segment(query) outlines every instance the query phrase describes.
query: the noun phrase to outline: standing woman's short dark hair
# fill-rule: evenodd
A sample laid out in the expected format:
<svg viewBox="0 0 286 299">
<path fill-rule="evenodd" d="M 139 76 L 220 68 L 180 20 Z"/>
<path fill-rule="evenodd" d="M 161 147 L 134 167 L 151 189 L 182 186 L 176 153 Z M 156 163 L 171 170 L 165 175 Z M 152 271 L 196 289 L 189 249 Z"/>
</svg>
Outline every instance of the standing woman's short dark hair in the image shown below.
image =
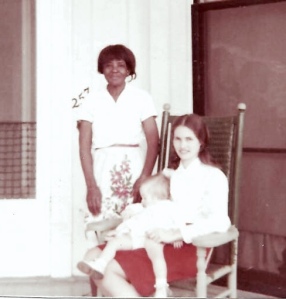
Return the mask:
<svg viewBox="0 0 286 299">
<path fill-rule="evenodd" d="M 136 68 L 136 61 L 135 56 L 131 50 L 125 46 L 120 44 L 115 44 L 117 45 L 110 45 L 101 50 L 101 51 L 98 57 L 98 73 L 103 74 L 104 65 L 108 63 L 113 60 L 121 60 L 125 61 L 128 70 L 131 77 L 131 80 L 135 79 L 137 75 L 135 70 Z"/>
</svg>

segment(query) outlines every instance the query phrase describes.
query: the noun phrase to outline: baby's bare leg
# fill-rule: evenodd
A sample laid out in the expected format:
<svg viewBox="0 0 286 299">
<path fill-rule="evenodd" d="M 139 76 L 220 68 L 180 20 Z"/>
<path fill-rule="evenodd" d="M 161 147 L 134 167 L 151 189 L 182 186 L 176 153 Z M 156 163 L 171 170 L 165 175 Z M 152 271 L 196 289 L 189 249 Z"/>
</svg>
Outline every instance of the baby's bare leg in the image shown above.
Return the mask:
<svg viewBox="0 0 286 299">
<path fill-rule="evenodd" d="M 127 250 L 132 249 L 132 240 L 130 236 L 128 235 L 123 235 L 114 238 L 107 242 L 106 247 L 102 250 L 101 254 L 98 255 L 96 260 L 89 261 L 87 260 L 82 261 L 78 263 L 78 267 L 81 271 L 95 279 L 102 279 L 104 275 L 105 271 L 106 268 L 108 264 L 115 256 L 116 255 L 116 251 L 121 250 Z"/>
<path fill-rule="evenodd" d="M 152 263 L 154 272 L 156 278 L 166 278 L 167 276 L 167 268 L 165 260 L 163 251 L 163 247 L 164 245 L 162 243 L 158 243 L 150 239 L 146 238 L 145 244 L 145 248 L 147 252 L 148 256 Z"/>
<path fill-rule="evenodd" d="M 127 235 L 124 235 L 118 236 L 108 241 L 99 258 L 104 259 L 107 263 L 111 261 L 115 256 L 117 251 L 120 250 L 131 250 L 132 248 L 132 240 L 130 236 L 130 235 L 125 234 Z"/>
<path fill-rule="evenodd" d="M 162 243 L 158 243 L 150 239 L 146 238 L 145 244 L 145 248 L 147 252 L 148 256 L 152 263 L 154 273 L 156 281 L 155 285 L 156 289 L 155 297 L 167 297 L 168 288 L 167 279 L 167 267 L 164 256 L 164 252 L 163 250 L 164 246 Z"/>
</svg>

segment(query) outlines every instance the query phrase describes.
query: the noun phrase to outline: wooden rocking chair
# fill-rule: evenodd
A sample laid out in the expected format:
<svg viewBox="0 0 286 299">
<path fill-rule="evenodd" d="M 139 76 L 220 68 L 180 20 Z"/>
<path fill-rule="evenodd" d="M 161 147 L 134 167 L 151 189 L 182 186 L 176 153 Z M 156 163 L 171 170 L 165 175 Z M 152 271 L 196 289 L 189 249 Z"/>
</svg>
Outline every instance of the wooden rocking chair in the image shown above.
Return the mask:
<svg viewBox="0 0 286 299">
<path fill-rule="evenodd" d="M 242 103 L 238 105 L 238 111 L 234 116 L 214 117 L 203 116 L 210 132 L 209 150 L 214 158 L 221 166 L 229 181 L 229 216 L 233 224 L 226 233 L 213 233 L 195 238 L 192 243 L 197 247 L 197 268 L 198 270 L 196 279 L 172 283 L 171 286 L 176 294 L 176 290 L 186 289 L 190 290 L 190 296 L 200 297 L 198 298 L 215 297 L 220 298 L 229 296 L 232 298 L 237 298 L 237 279 L 236 275 L 237 271 L 238 229 L 237 231 L 239 188 L 241 159 L 242 153 L 242 147 L 245 104 Z M 171 144 L 172 143 L 170 135 L 171 126 L 176 116 L 170 114 L 170 106 L 166 104 L 162 116 L 161 135 L 161 141 L 158 165 L 158 171 L 162 170 L 166 167 L 170 166 L 172 154 L 174 150 Z M 208 265 L 206 260 L 207 248 L 214 248 L 222 246 L 229 243 L 228 260 L 227 264 L 215 264 L 211 263 Z M 215 281 L 227 275 L 227 288 L 220 288 L 212 284 Z"/>
</svg>

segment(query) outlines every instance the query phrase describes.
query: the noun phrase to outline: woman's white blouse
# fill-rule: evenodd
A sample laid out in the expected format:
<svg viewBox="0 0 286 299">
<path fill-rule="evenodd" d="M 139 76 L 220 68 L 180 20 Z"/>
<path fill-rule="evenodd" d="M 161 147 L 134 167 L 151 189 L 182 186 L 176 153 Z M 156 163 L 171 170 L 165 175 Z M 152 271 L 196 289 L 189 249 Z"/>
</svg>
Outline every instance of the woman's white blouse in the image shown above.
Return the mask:
<svg viewBox="0 0 286 299">
<path fill-rule="evenodd" d="M 91 91 L 88 96 L 84 99 L 82 104 L 79 108 L 77 119 L 80 120 L 85 120 L 92 123 L 93 139 L 93 148 L 100 148 L 107 147 L 113 144 L 137 144 L 141 142 L 144 137 L 142 122 L 152 116 L 158 116 L 151 96 L 145 91 L 127 84 L 117 100 L 116 102 L 109 93 L 106 88 L 98 91 Z"/>
<path fill-rule="evenodd" d="M 181 228 L 181 232 L 183 239 L 186 243 L 191 243 L 194 237 L 214 232 L 222 232 L 227 231 L 231 224 L 228 215 L 228 182 L 226 177 L 220 169 L 209 165 L 204 164 L 197 158 L 185 169 L 182 164 L 171 174 L 171 179 L 170 188 L 172 199 L 177 202 L 182 211 L 186 225 Z"/>
</svg>

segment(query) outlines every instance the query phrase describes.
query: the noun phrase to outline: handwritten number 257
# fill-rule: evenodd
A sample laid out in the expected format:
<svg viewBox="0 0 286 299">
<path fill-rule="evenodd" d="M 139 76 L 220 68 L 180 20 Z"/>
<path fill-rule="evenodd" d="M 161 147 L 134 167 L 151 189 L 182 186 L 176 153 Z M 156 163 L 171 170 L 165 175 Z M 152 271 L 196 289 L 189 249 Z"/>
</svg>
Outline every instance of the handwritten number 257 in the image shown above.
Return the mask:
<svg viewBox="0 0 286 299">
<path fill-rule="evenodd" d="M 73 105 L 72 108 L 76 108 L 80 106 L 82 104 L 82 100 L 86 97 L 84 96 L 89 93 L 89 87 L 88 87 L 84 89 L 83 92 L 82 91 L 76 99 L 76 97 L 72 98 Z"/>
</svg>

